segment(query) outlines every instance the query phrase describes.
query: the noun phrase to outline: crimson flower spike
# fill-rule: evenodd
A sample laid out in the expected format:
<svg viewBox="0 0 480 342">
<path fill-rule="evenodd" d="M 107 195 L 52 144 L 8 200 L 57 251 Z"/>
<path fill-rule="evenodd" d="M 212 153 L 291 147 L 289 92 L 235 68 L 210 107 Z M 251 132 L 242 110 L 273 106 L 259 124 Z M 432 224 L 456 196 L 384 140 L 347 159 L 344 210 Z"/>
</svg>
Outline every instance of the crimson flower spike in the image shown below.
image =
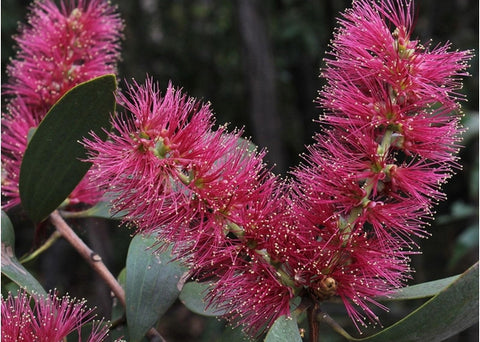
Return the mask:
<svg viewBox="0 0 480 342">
<path fill-rule="evenodd" d="M 304 156 L 305 162 L 293 172 L 298 182 L 296 203 L 306 223 L 318 229 L 319 246 L 323 245 L 317 254 L 316 268 L 308 267 L 302 269 L 302 279 L 323 276 L 335 279 L 336 293 L 343 299 L 351 318 L 363 325 L 365 320 L 379 321 L 367 305 L 376 295 L 385 295 L 391 289 L 401 286 L 410 271 L 408 255 L 416 245 L 413 236 L 428 237 L 425 227 L 432 214 L 432 206 L 445 197 L 440 187 L 452 174 L 454 169 L 459 167 L 456 154 L 463 129 L 460 124 L 461 76 L 466 76 L 467 61 L 471 58 L 471 51 L 449 51 L 449 44 L 432 48 L 423 45 L 412 37 L 413 25 L 413 2 L 406 0 L 389 0 L 377 1 L 357 0 L 340 18 L 322 76 L 328 80 L 317 102 L 325 109 L 320 121 L 325 127 Z M 355 306 L 360 307 L 366 315 L 358 313 Z"/>
<path fill-rule="evenodd" d="M 2 194 L 6 200 L 1 206 L 7 209 L 20 203 L 18 185 L 21 161 L 27 146 L 29 133 L 37 126 L 57 100 L 75 85 L 99 76 L 116 72 L 116 64 L 120 57 L 120 40 L 122 36 L 123 24 L 114 6 L 103 0 L 86 0 L 64 1 L 59 8 L 53 0 L 42 0 L 34 2 L 30 9 L 28 25 L 21 26 L 19 35 L 15 37 L 18 48 L 16 56 L 7 67 L 8 79 L 3 92 L 7 99 L 7 112 L 2 114 Z M 94 204 L 101 194 L 87 187 L 86 181 L 82 181 L 68 198 L 71 204 L 80 202 Z"/>
<path fill-rule="evenodd" d="M 29 341 L 47 342 L 63 340 L 75 330 L 81 338 L 80 330 L 83 326 L 93 320 L 95 316 L 92 309 L 86 307 L 86 302 L 73 299 L 67 296 L 59 298 L 53 292 L 46 296 L 35 295 L 31 296 L 21 289 L 15 296 L 10 292 L 6 298 L 1 297 L 1 311 L 2 341 L 6 342 Z M 89 337 L 83 341 L 94 342 L 104 341 L 108 335 L 108 325 L 105 325 L 101 322 L 94 322 Z"/>
<path fill-rule="evenodd" d="M 129 113 L 114 118 L 114 130 L 105 142 L 94 136 L 83 142 L 89 151 L 88 161 L 95 164 L 92 181 L 111 193 L 115 210 L 126 212 L 123 220 L 142 232 L 156 234 L 161 243 L 173 243 L 175 253 L 190 267 L 193 278 L 214 282 L 207 297 L 210 305 L 226 311 L 226 317 L 243 326 L 250 335 L 258 336 L 282 315 L 289 315 L 294 297 L 308 297 L 315 301 L 324 301 L 338 295 L 357 326 L 380 322 L 369 303 L 387 309 L 373 299 L 404 285 L 410 275 L 409 256 L 414 252 L 414 237 L 428 235 L 424 227 L 434 204 L 443 197 L 440 186 L 457 166 L 456 153 L 461 132 L 457 90 L 461 85 L 459 77 L 464 75 L 470 52 L 449 52 L 447 46 L 430 49 L 411 38 L 413 6 L 404 0 L 376 2 L 358 0 L 343 16 L 333 42 L 331 56 L 323 73 L 327 80 L 318 102 L 326 109 L 321 121 L 326 127 L 304 157 L 304 163 L 294 170 L 292 181 L 282 181 L 266 170 L 262 160 L 264 152 L 249 151 L 238 130 L 230 134 L 223 125 L 215 131 L 211 109 L 184 95 L 170 85 L 163 96 L 150 78 L 142 86 L 134 82 L 117 99 Z"/>
</svg>

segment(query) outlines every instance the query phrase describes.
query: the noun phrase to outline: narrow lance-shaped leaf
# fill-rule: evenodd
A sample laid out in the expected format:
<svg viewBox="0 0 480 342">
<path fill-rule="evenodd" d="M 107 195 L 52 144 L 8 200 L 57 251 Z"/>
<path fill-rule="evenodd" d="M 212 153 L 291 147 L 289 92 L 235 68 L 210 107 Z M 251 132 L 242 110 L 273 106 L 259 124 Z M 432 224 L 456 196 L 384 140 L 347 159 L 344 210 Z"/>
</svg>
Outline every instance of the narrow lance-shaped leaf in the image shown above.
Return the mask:
<svg viewBox="0 0 480 342">
<path fill-rule="evenodd" d="M 1 217 L 1 272 L 7 277 L 31 294 L 33 293 L 46 295 L 46 292 L 40 284 L 20 263 L 15 256 L 14 251 L 14 243 L 15 239 L 13 226 L 8 216 L 2 210 Z"/>
<path fill-rule="evenodd" d="M 425 298 L 434 296 L 452 284 L 456 280 L 462 275 L 457 275 L 449 277 L 432 281 L 410 286 L 404 287 L 399 289 L 393 293 L 387 296 L 377 297 L 376 300 L 386 301 L 395 300 L 405 300 Z"/>
<path fill-rule="evenodd" d="M 82 211 L 68 212 L 63 212 L 63 216 L 67 218 L 83 218 L 90 217 L 110 219 L 121 220 L 126 212 L 124 211 L 116 212 L 112 211 L 111 204 L 110 202 L 100 201 L 94 206 Z"/>
<path fill-rule="evenodd" d="M 209 288 L 213 284 L 206 282 L 187 282 L 183 287 L 181 292 L 179 296 L 180 301 L 191 311 L 200 315 L 207 316 L 221 316 L 225 314 L 225 310 L 216 309 L 214 306 L 208 306 L 208 302 L 205 301 L 205 296 L 208 292 Z"/>
<path fill-rule="evenodd" d="M 93 130 L 99 137 L 106 138 L 106 133 L 102 130 L 110 126 L 110 116 L 115 112 L 115 103 L 114 92 L 116 88 L 115 75 L 105 75 L 80 84 L 70 90 L 53 106 L 35 131 L 28 145 L 23 158 L 20 173 L 19 190 L 23 207 L 31 219 L 35 222 L 39 222 L 44 219 L 64 201 L 75 187 L 81 180 L 92 164 L 80 161 L 86 158 L 86 151 L 79 142 Z"/>
<path fill-rule="evenodd" d="M 118 324 L 110 329 L 109 336 L 111 341 L 130 341 L 129 333 L 127 324 Z M 121 317 L 125 317 L 125 309 L 118 300 L 119 299 L 114 298 L 112 305 L 111 322 L 119 322 L 123 321 Z M 117 276 L 117 280 L 121 286 L 125 289 L 126 275 L 126 268 L 123 268 Z M 140 342 L 148 342 L 148 338 L 143 338 Z"/>
<path fill-rule="evenodd" d="M 269 330 L 264 341 L 267 342 L 303 342 L 299 332 L 299 329 L 296 318 L 293 316 L 290 318 L 285 316 L 281 316 L 275 321 Z"/>
<path fill-rule="evenodd" d="M 393 325 L 372 336 L 366 338 L 358 339 L 351 337 L 344 331 L 342 333 L 347 339 L 352 341 L 379 342 L 389 341 L 404 342 L 442 341 L 460 332 L 478 322 L 479 318 L 479 306 L 478 308 L 479 294 L 478 290 L 479 284 L 479 277 L 478 262 L 466 271 L 446 288 L 414 311 Z"/>
<path fill-rule="evenodd" d="M 126 299 L 126 314 L 130 337 L 130 341 L 139 341 L 145 334 L 159 319 L 175 301 L 179 294 L 183 285 L 182 280 L 182 276 L 186 271 L 178 262 L 173 260 L 170 250 L 160 253 L 155 253 L 155 249 L 151 248 L 155 243 L 155 238 L 138 235 L 133 238 L 128 251 L 126 266 L 126 281 L 125 285 Z"/>
</svg>

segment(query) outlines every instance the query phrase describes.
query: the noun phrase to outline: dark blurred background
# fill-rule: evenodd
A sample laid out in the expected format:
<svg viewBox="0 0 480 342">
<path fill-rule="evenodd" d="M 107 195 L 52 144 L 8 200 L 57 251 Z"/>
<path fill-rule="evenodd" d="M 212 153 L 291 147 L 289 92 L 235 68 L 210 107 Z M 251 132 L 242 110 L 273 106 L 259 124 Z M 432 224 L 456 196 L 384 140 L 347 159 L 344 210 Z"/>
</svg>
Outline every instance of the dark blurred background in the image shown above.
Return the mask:
<svg viewBox="0 0 480 342">
<path fill-rule="evenodd" d="M 119 70 L 120 79 L 136 79 L 141 82 L 147 74 L 154 77 L 165 88 L 170 80 L 190 95 L 211 102 L 219 124 L 230 123 L 230 127 L 244 127 L 246 136 L 251 136 L 254 143 L 269 150 L 268 161 L 282 174 L 297 164 L 306 144 L 312 143 L 312 135 L 319 129 L 319 124 L 311 121 L 318 117 L 322 110 L 313 102 L 324 81 L 318 77 L 324 55 L 339 13 L 352 2 L 343 0 L 243 0 L 229 1 L 207 0 L 177 0 L 173 1 L 151 0 L 113 0 L 126 23 L 123 57 Z M 455 0 L 447 1 L 417 0 L 417 17 L 414 35 L 424 43 L 431 39 L 433 46 L 450 40 L 454 49 L 475 49 L 475 54 L 469 71 L 473 77 L 465 78 L 463 92 L 469 100 L 463 104 L 465 114 L 464 125 L 468 127 L 461 152 L 463 166 L 444 188 L 449 198 L 437 207 L 436 219 L 430 228 L 431 238 L 419 241 L 424 254 L 413 257 L 413 265 L 416 270 L 412 284 L 461 273 L 478 259 L 478 0 Z M 61 242 L 26 267 L 34 270 L 46 287 L 54 287 L 88 299 L 99 307 L 100 313 L 109 316 L 110 306 L 108 291 L 101 282 L 93 278 L 89 269 L 69 246 Z M 164 318 L 159 328 L 169 341 L 220 341 L 227 339 L 222 323 L 196 316 L 177 303 Z M 123 228 L 114 228 L 108 221 L 90 220 L 87 226 L 82 221 L 72 222 L 86 241 L 102 255 L 115 274 L 123 268 L 131 232 Z M 5 67 L 14 52 L 12 34 L 17 33 L 17 23 L 24 20 L 29 1 L 17 0 L 2 0 L 2 81 L 6 82 Z M 33 226 L 24 223 L 21 213 L 11 212 L 17 231 L 17 254 L 26 253 L 32 246 Z M 391 304 L 392 312 L 383 316 L 385 326 L 411 311 L 416 303 Z M 451 341 L 478 341 L 478 325 L 448 340 Z M 324 341 L 341 341 L 325 327 Z M 332 307 L 333 314 L 343 315 L 341 307 Z"/>
</svg>

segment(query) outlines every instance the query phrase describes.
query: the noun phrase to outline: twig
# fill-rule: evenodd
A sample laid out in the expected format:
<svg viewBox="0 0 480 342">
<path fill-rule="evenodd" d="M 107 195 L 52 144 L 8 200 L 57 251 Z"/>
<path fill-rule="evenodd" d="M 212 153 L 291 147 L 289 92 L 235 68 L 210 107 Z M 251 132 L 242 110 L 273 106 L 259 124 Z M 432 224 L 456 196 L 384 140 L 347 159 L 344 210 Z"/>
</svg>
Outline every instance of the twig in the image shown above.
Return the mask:
<svg viewBox="0 0 480 342">
<path fill-rule="evenodd" d="M 101 277 L 107 284 L 124 307 L 126 305 L 125 298 L 125 292 L 124 290 L 102 261 L 102 258 L 87 246 L 64 220 L 56 210 L 50 215 L 50 219 L 53 224 L 62 235 L 79 253 Z"/>
<path fill-rule="evenodd" d="M 345 338 L 350 341 L 358 341 L 358 339 L 354 338 L 347 332 L 333 319 L 326 313 L 321 311 L 322 310 L 318 310 L 315 316 L 315 320 L 318 322 L 322 321 L 329 325 L 332 329 Z"/>
<path fill-rule="evenodd" d="M 32 260 L 36 258 L 50 247 L 51 247 L 56 240 L 60 237 L 61 237 L 61 234 L 58 230 L 52 233 L 52 234 L 44 244 L 30 254 L 26 255 L 19 260 L 19 262 L 23 264 Z"/>
<path fill-rule="evenodd" d="M 308 307 L 307 312 L 308 321 L 309 327 L 309 340 L 312 342 L 318 342 L 319 338 L 319 323 L 317 319 L 316 318 L 319 307 L 318 303 L 315 302 L 313 305 Z"/>
<path fill-rule="evenodd" d="M 50 214 L 50 219 L 52 223 L 61 234 L 77 251 L 90 265 L 100 276 L 107 284 L 124 308 L 126 305 L 125 292 L 117 280 L 108 269 L 103 262 L 101 257 L 97 254 L 85 244 L 65 221 L 57 210 Z M 147 335 L 151 341 L 158 342 L 167 342 L 153 327 L 147 333 Z"/>
</svg>

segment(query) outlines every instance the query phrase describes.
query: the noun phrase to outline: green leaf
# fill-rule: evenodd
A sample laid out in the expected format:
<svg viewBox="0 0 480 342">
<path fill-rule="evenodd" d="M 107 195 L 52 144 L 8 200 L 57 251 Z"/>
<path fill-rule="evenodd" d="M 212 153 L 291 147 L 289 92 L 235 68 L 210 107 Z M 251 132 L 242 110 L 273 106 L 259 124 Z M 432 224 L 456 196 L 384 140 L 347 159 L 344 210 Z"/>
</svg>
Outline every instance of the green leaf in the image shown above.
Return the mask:
<svg viewBox="0 0 480 342">
<path fill-rule="evenodd" d="M 155 244 L 155 238 L 138 235 L 133 238 L 128 251 L 126 266 L 126 282 L 125 286 L 126 296 L 126 314 L 130 337 L 130 341 L 139 341 L 145 334 L 159 319 L 167 310 L 171 306 L 178 296 L 183 285 L 183 280 L 182 276 L 186 270 L 176 261 L 172 261 L 172 256 L 170 250 L 160 253 L 155 253 L 155 249 L 150 248 Z"/>
<path fill-rule="evenodd" d="M 474 224 L 465 229 L 457 238 L 455 244 L 452 255 L 450 259 L 447 267 L 450 269 L 454 267 L 465 255 L 474 250 L 478 248 L 479 242 L 479 229 L 478 224 Z"/>
<path fill-rule="evenodd" d="M 459 220 L 467 219 L 477 214 L 477 209 L 473 205 L 467 204 L 460 200 L 459 201 L 455 201 L 452 205 L 450 209 L 451 213 L 437 217 L 438 224 L 453 224 Z"/>
<path fill-rule="evenodd" d="M 247 342 L 252 340 L 243 332 L 243 328 L 242 326 L 238 326 L 234 328 L 232 327 L 226 326 L 221 333 L 215 340 L 219 342 L 227 341 L 230 342 Z"/>
<path fill-rule="evenodd" d="M 463 125 L 466 127 L 466 131 L 463 135 L 463 141 L 462 145 L 464 145 L 464 146 L 471 140 L 478 136 L 479 132 L 479 113 L 477 112 L 467 112 L 462 121 Z"/>
<path fill-rule="evenodd" d="M 130 341 L 129 335 L 128 328 L 127 324 L 119 324 L 116 326 L 111 328 L 109 334 L 109 340 L 114 341 Z M 112 308 L 111 318 L 112 324 L 117 320 L 121 320 L 125 314 L 125 309 L 121 303 L 119 302 L 117 298 L 114 298 Z M 123 268 L 117 277 L 117 279 L 122 288 L 125 288 L 126 274 L 126 268 Z M 143 338 L 140 342 L 148 342 L 147 338 Z"/>
<path fill-rule="evenodd" d="M 75 329 L 61 342 L 70 342 L 87 341 L 86 337 L 91 335 L 92 334 L 93 324 L 95 324 L 95 329 L 100 329 L 100 327 L 104 327 L 105 326 L 110 327 L 110 322 L 106 321 L 101 321 L 101 322 L 97 319 L 94 320 L 82 325 L 79 331 Z M 109 332 L 109 336 L 111 337 L 111 335 Z"/>
<path fill-rule="evenodd" d="M 15 239 L 13 226 L 8 216 L 2 210 L 1 219 L 1 242 L 2 246 L 1 253 L 1 272 L 7 277 L 31 294 L 34 293 L 44 295 L 46 295 L 46 292 L 40 284 L 20 263 L 15 256 L 14 251 L 14 243 Z"/>
<path fill-rule="evenodd" d="M 6 246 L 10 246 L 14 248 L 15 241 L 15 237 L 13 225 L 10 219 L 6 213 L 2 210 L 1 213 L 1 236 L 2 248 L 5 243 Z"/>
<path fill-rule="evenodd" d="M 123 306 L 115 296 L 113 299 L 112 307 L 111 320 L 113 321 L 123 318 L 121 317 L 125 315 L 125 309 Z M 117 280 L 120 285 L 124 290 L 125 288 L 126 272 L 126 268 L 123 268 L 117 277 Z"/>
<path fill-rule="evenodd" d="M 94 206 L 82 211 L 77 211 L 73 212 L 67 211 L 63 212 L 62 215 L 67 218 L 82 218 L 91 217 L 100 218 L 121 220 L 123 216 L 124 216 L 126 212 L 122 211 L 112 214 L 111 206 L 111 202 L 99 202 Z"/>
<path fill-rule="evenodd" d="M 110 116 L 115 110 L 114 90 L 116 89 L 115 75 L 105 75 L 78 85 L 65 94 L 49 111 L 32 136 L 24 155 L 20 172 L 19 190 L 23 207 L 31 219 L 35 222 L 39 222 L 44 219 L 64 201 L 81 180 L 91 165 L 81 160 L 86 158 L 86 152 L 84 148 L 79 142 L 92 131 L 102 138 L 106 138 L 106 132 L 102 129 L 110 127 Z"/>
<path fill-rule="evenodd" d="M 258 147 L 253 142 L 248 139 L 247 139 L 240 137 L 237 141 L 237 146 L 243 149 L 248 153 L 253 153 L 258 151 Z"/>
<path fill-rule="evenodd" d="M 117 281 L 118 281 L 122 288 L 125 288 L 126 278 L 126 268 L 123 268 L 120 272 L 117 277 Z"/>
<path fill-rule="evenodd" d="M 478 290 L 479 284 L 479 277 L 478 262 L 460 276 L 449 286 L 404 318 L 393 325 L 374 335 L 366 338 L 358 339 L 351 338 L 350 340 L 357 341 L 380 342 L 388 341 L 405 342 L 442 341 L 460 332 L 478 322 L 479 316 L 479 306 L 478 308 L 479 294 Z"/>
<path fill-rule="evenodd" d="M 387 301 L 392 300 L 403 300 L 418 299 L 435 296 L 436 295 L 450 285 L 462 275 L 456 275 L 449 277 L 416 285 L 408 286 L 400 289 L 393 293 L 388 296 L 384 296 L 375 298 L 377 300 Z"/>
<path fill-rule="evenodd" d="M 207 304 L 204 299 L 204 298 L 212 284 L 205 282 L 202 283 L 198 282 L 187 282 L 183 287 L 179 297 L 180 300 L 188 309 L 197 314 L 205 316 L 222 316 L 226 312 L 223 310 L 217 309 L 209 305 L 207 309 Z"/>
<path fill-rule="evenodd" d="M 267 342 L 302 342 L 302 339 L 300 335 L 298 326 L 296 318 L 292 316 L 291 318 L 284 315 L 278 318 L 273 324 L 269 330 L 264 341 Z"/>
</svg>

